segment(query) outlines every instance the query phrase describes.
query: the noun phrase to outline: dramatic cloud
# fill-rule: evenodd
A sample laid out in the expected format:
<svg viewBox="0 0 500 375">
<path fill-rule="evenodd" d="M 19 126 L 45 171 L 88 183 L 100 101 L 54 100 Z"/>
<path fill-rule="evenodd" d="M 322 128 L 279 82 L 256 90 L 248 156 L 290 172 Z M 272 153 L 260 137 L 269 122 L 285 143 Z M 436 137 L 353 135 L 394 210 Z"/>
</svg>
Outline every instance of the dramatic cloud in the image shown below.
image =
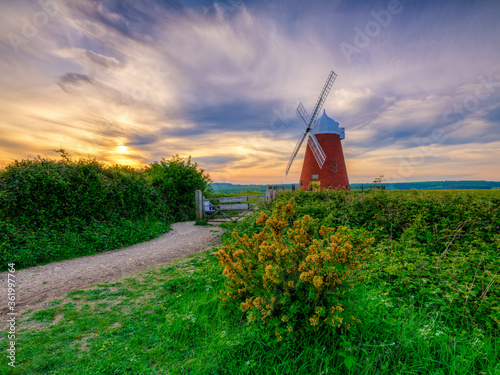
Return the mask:
<svg viewBox="0 0 500 375">
<path fill-rule="evenodd" d="M 4 4 L 0 21 L 0 159 L 3 163 L 63 147 L 75 155 L 94 156 L 110 163 L 125 163 L 137 166 L 174 155 L 191 156 L 218 181 L 249 183 L 297 182 L 304 150 L 298 156 L 287 178 L 283 174 L 290 154 L 303 128 L 293 113 L 300 101 L 310 112 L 331 68 L 339 76 L 325 105 L 326 112 L 347 129 L 343 145 L 351 182 L 367 182 L 382 174 L 393 180 L 420 180 L 466 178 L 499 180 L 497 164 L 500 146 L 500 52 L 498 45 L 500 9 L 494 0 L 468 3 L 449 1 L 436 3 L 405 0 L 367 2 L 258 0 L 120 1 L 77 0 L 70 2 L 21 0 Z"/>
</svg>

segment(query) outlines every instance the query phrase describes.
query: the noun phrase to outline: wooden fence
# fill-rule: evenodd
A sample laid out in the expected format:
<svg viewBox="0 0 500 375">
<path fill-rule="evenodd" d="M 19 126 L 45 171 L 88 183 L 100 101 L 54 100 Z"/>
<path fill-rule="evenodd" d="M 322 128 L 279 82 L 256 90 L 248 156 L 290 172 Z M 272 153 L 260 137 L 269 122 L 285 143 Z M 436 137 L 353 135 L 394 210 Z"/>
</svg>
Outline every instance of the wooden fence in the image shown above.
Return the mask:
<svg viewBox="0 0 500 375">
<path fill-rule="evenodd" d="M 277 191 L 273 189 L 268 189 L 264 195 L 244 196 L 213 198 L 209 199 L 203 196 L 202 192 L 198 189 L 195 193 L 196 205 L 196 219 L 199 221 L 217 221 L 217 219 L 222 219 L 236 221 L 240 219 L 248 213 L 254 210 L 260 204 L 265 201 L 271 201 L 276 198 Z M 249 202 L 253 200 L 255 202 Z"/>
</svg>

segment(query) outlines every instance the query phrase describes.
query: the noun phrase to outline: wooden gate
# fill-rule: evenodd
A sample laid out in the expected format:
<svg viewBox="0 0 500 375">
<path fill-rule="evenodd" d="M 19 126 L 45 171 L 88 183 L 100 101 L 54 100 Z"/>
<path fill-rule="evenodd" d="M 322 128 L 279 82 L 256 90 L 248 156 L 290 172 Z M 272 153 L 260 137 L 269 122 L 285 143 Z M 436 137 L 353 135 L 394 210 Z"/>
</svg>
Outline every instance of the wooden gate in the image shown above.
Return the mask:
<svg viewBox="0 0 500 375">
<path fill-rule="evenodd" d="M 274 190 L 268 190 L 265 194 L 261 195 L 212 198 L 208 199 L 204 197 L 201 191 L 197 190 L 195 194 L 196 204 L 196 218 L 200 221 L 224 221 L 228 220 L 237 221 L 248 213 L 252 211 L 265 200 L 271 200 L 275 197 Z"/>
</svg>

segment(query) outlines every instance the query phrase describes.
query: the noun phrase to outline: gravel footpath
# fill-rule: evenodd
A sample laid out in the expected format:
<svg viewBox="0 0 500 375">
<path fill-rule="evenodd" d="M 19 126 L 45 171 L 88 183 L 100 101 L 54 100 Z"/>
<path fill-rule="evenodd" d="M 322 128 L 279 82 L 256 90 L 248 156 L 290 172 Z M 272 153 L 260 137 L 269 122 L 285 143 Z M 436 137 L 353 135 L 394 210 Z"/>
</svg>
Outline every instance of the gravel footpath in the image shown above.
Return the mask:
<svg viewBox="0 0 500 375">
<path fill-rule="evenodd" d="M 153 240 L 128 247 L 111 251 L 19 270 L 14 273 L 16 282 L 16 310 L 19 314 L 37 304 L 61 297 L 72 291 L 91 287 L 96 284 L 116 280 L 154 266 L 170 262 L 207 249 L 219 243 L 219 235 L 223 230 L 215 226 L 195 226 L 193 222 L 173 223 L 171 231 Z M 0 310 L 3 317 L 8 311 L 7 300 L 7 272 L 1 272 L 0 277 L 0 291 L 1 299 Z"/>
</svg>

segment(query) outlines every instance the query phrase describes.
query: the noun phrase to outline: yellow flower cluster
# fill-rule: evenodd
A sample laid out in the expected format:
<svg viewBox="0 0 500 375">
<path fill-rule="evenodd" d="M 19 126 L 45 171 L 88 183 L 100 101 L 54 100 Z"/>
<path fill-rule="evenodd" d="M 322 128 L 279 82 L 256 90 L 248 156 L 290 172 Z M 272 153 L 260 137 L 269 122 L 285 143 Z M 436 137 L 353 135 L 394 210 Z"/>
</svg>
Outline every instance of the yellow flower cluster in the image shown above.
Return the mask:
<svg viewBox="0 0 500 375">
<path fill-rule="evenodd" d="M 309 320 L 311 326 L 317 326 L 319 323 L 319 318 L 317 317 L 310 317 Z"/>
<path fill-rule="evenodd" d="M 292 199 L 285 205 L 278 203 L 274 214 L 269 216 L 262 212 L 255 222 L 262 227 L 261 232 L 254 234 L 251 238 L 233 233 L 234 243 L 223 247 L 215 254 L 224 267 L 223 274 L 227 280 L 222 296 L 223 302 L 236 302 L 251 323 L 258 321 L 276 327 L 276 335 L 279 341 L 286 335 L 309 326 L 313 329 L 318 329 L 325 324 L 334 327 L 345 326 L 349 328 L 357 321 L 353 317 L 347 318 L 343 316 L 344 310 L 339 302 L 347 289 L 353 286 L 351 282 L 368 256 L 374 238 L 368 238 L 364 232 L 352 231 L 345 227 L 333 228 L 322 227 L 318 230 L 318 222 L 307 215 L 301 219 L 292 222 L 294 200 Z"/>
<path fill-rule="evenodd" d="M 323 284 L 323 280 L 322 276 L 314 276 L 313 281 L 313 285 L 317 288 L 319 289 L 322 285 Z"/>
</svg>

